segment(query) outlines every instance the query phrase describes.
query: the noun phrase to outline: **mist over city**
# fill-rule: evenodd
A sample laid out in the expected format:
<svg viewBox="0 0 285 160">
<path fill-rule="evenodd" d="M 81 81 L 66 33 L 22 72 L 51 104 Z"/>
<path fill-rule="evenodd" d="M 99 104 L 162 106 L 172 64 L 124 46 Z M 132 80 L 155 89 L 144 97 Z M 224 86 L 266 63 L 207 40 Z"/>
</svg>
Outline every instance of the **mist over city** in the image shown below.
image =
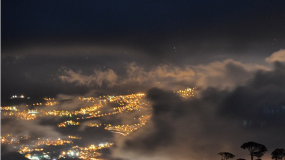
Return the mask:
<svg viewBox="0 0 285 160">
<path fill-rule="evenodd" d="M 259 159 L 267 160 L 274 159 L 285 159 L 285 39 L 285 2 L 280 0 L 272 1 L 263 0 L 257 1 L 196 1 L 192 0 L 188 1 L 131 1 L 127 0 L 119 1 L 64 0 L 60 1 L 29 1 L 3 0 L 1 6 L 1 159 L 7 160 L 80 159 L 103 160 L 175 160 L 244 159 L 248 160 Z"/>
</svg>

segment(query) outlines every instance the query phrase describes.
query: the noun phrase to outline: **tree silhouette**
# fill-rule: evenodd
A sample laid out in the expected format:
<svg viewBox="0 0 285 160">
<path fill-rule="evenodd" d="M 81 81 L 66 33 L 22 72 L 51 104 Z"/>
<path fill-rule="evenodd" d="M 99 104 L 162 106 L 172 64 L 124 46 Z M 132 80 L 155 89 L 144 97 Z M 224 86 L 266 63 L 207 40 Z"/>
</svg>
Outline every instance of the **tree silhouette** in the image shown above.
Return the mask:
<svg viewBox="0 0 285 160">
<path fill-rule="evenodd" d="M 227 160 L 231 158 L 234 158 L 236 156 L 231 153 L 227 152 L 219 152 L 221 153 L 217 153 L 222 156 L 222 160 Z"/>
<path fill-rule="evenodd" d="M 260 157 L 264 155 L 264 154 L 267 150 L 267 149 L 264 145 L 254 142 L 246 142 L 248 143 L 245 143 L 240 147 L 244 149 L 248 149 L 248 150 L 251 156 L 251 160 L 253 160 L 253 156 L 258 156 L 256 157 L 260 156 Z"/>
<path fill-rule="evenodd" d="M 247 159 L 241 158 L 236 159 L 239 160 L 245 160 Z"/>
<path fill-rule="evenodd" d="M 279 148 L 276 149 L 271 153 L 272 157 L 270 158 L 277 160 L 282 160 L 285 156 L 285 151 L 282 147 L 282 149 L 277 149 Z"/>
<path fill-rule="evenodd" d="M 254 152 L 254 157 L 255 155 L 258 159 L 255 160 L 261 160 L 261 158 L 264 154 L 265 152 L 260 151 L 258 152 Z"/>
</svg>

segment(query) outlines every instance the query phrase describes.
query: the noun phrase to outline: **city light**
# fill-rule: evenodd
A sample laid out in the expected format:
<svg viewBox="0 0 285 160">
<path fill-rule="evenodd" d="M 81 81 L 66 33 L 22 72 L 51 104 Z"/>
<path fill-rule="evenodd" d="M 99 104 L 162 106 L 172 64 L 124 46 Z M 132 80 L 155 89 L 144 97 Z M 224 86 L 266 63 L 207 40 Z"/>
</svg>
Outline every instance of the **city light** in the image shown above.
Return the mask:
<svg viewBox="0 0 285 160">
<path fill-rule="evenodd" d="M 87 102 L 90 106 L 83 106 L 78 109 L 73 111 L 61 110 L 55 108 L 62 103 L 53 98 L 44 98 L 45 102 L 41 102 L 29 104 L 26 104 L 24 108 L 21 108 L 17 106 L 1 106 L 2 116 L 22 121 L 34 120 L 40 117 L 55 117 L 69 119 L 57 124 L 57 127 L 62 128 L 73 126 L 86 125 L 89 127 L 99 127 L 103 126 L 104 130 L 125 136 L 127 136 L 136 131 L 144 127 L 152 117 L 152 114 L 143 115 L 143 114 L 133 120 L 139 122 L 128 124 L 119 124 L 119 125 L 96 123 L 81 123 L 82 120 L 91 119 L 97 119 L 103 117 L 126 113 L 130 112 L 151 111 L 152 107 L 146 98 L 146 94 L 142 93 L 134 94 L 113 96 L 106 95 L 97 97 L 80 97 L 76 100 L 79 101 Z M 18 152 L 25 155 L 28 159 L 40 159 L 44 157 L 47 159 L 51 159 L 49 151 L 45 151 L 47 146 L 52 146 L 56 147 L 60 146 L 64 146 L 65 150 L 61 150 L 59 156 L 56 158 L 67 158 L 88 159 L 101 160 L 97 158 L 102 155 L 99 150 L 112 147 L 114 143 L 108 142 L 104 142 L 97 145 L 93 144 L 88 146 L 79 146 L 73 143 L 75 141 L 79 141 L 85 138 L 83 137 L 69 135 L 64 138 L 44 138 L 38 137 L 37 140 L 31 140 L 30 144 L 21 144 L 23 140 L 28 140 L 36 138 L 25 133 L 16 135 L 10 134 L 2 134 L 1 139 L 2 144 L 14 145 L 14 147 L 19 148 Z M 174 91 L 184 98 L 194 98 L 194 92 L 195 88 L 188 88 L 184 90 Z M 48 111 L 41 110 L 43 106 L 48 108 Z M 14 98 L 19 97 L 14 94 Z M 33 109 L 29 108 L 31 106 L 35 107 Z M 75 118 L 78 121 L 74 121 Z"/>
</svg>

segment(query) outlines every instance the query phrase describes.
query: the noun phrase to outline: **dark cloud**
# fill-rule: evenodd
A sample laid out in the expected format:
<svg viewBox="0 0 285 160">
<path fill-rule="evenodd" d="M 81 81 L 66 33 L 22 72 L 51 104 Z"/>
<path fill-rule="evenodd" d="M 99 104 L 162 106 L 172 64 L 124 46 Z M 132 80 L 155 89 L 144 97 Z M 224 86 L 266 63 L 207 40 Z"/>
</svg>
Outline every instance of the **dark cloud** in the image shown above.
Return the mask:
<svg viewBox="0 0 285 160">
<path fill-rule="evenodd" d="M 285 72 L 285 68 L 284 63 L 275 62 L 275 67 L 273 71 L 261 71 L 256 73 L 253 79 L 250 80 L 246 86 L 241 86 L 236 89 L 226 97 L 221 111 L 225 115 L 232 116 L 236 116 L 245 120 L 250 121 L 251 125 L 264 126 L 264 125 L 269 127 L 271 126 L 280 125 L 284 122 L 279 120 L 285 112 L 284 108 L 285 106 L 284 96 L 285 92 L 284 88 Z"/>
<path fill-rule="evenodd" d="M 227 151 L 232 153 L 239 157 L 247 158 L 248 153 L 239 148 L 243 143 L 249 141 L 255 141 L 266 145 L 270 152 L 275 148 L 284 145 L 283 137 L 285 132 L 284 127 L 285 102 L 284 99 L 285 71 L 284 73 L 285 63 L 276 62 L 274 70 L 268 71 L 259 71 L 245 84 L 239 86 L 232 90 L 222 90 L 219 88 L 208 88 L 200 92 L 200 96 L 193 100 L 184 100 L 180 98 L 172 92 L 156 88 L 149 90 L 148 97 L 152 103 L 153 109 L 153 116 L 149 125 L 144 132 L 138 132 L 129 138 L 117 140 L 119 147 L 113 150 L 113 156 L 135 159 L 135 155 L 143 160 L 146 159 L 195 159 L 202 155 L 204 159 L 209 159 L 221 151 Z M 266 153 L 267 158 L 270 153 Z"/>
</svg>

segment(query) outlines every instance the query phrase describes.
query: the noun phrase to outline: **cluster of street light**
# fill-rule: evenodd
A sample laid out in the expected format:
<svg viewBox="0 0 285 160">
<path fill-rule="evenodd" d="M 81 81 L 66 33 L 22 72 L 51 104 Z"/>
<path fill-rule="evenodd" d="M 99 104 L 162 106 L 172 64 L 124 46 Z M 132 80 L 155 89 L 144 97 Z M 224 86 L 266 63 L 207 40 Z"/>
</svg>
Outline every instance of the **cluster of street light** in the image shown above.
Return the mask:
<svg viewBox="0 0 285 160">
<path fill-rule="evenodd" d="M 108 143 L 102 143 L 98 145 L 99 146 L 93 144 L 89 146 L 85 147 L 74 146 L 71 148 L 67 150 L 61 152 L 61 155 L 60 153 L 59 158 L 66 158 L 68 157 L 75 158 L 75 157 L 79 159 L 86 159 L 101 160 L 95 157 L 98 157 L 102 155 L 102 154 L 98 152 L 98 150 L 106 148 L 110 148 L 113 144 L 114 143 L 110 143 L 106 142 Z"/>
<path fill-rule="evenodd" d="M 152 115 L 145 115 L 144 117 L 144 115 L 139 118 L 139 122 L 140 121 L 138 124 L 134 124 L 130 125 L 129 124 L 125 125 L 121 125 L 113 126 L 110 124 L 108 125 L 103 129 L 108 130 L 113 131 L 113 132 L 121 134 L 125 136 L 126 136 L 140 128 L 144 126 L 149 119 L 150 119 Z"/>
<path fill-rule="evenodd" d="M 195 94 L 194 94 L 196 87 L 192 87 L 194 88 L 187 88 L 182 90 L 174 91 L 174 92 L 178 94 L 182 97 L 187 99 L 190 98 L 194 98 Z"/>
<path fill-rule="evenodd" d="M 108 142 L 97 145 L 92 144 L 92 145 L 85 147 L 81 147 L 77 145 L 73 146 L 72 145 L 72 141 L 65 140 L 59 139 L 55 140 L 51 139 L 41 139 L 38 141 L 33 145 L 26 146 L 22 145 L 21 146 L 18 152 L 26 155 L 24 156 L 30 159 L 35 159 L 40 157 L 49 159 L 51 157 L 47 154 L 50 152 L 46 152 L 43 147 L 44 145 L 48 146 L 52 145 L 54 146 L 58 146 L 68 144 L 71 146 L 66 150 L 62 150 L 59 155 L 58 158 L 68 158 L 87 159 L 93 159 L 100 160 L 95 157 L 102 156 L 100 155 L 102 154 L 97 151 L 101 149 L 109 148 L 114 144 L 112 143 L 108 143 Z M 32 154 L 35 152 L 41 152 L 43 156 L 39 156 L 38 154 Z"/>
<path fill-rule="evenodd" d="M 70 120 L 69 120 L 58 124 L 58 127 L 66 127 L 68 125 L 78 125 L 81 123 L 77 122 Z"/>
<path fill-rule="evenodd" d="M 69 135 L 68 138 L 73 139 L 79 139 L 79 140 L 83 137 L 73 136 Z"/>
<path fill-rule="evenodd" d="M 1 137 L 1 144 L 20 144 L 21 139 L 22 140 L 26 140 L 30 138 L 31 137 L 27 134 L 22 133 L 20 134 L 15 135 L 13 134 L 2 134 Z"/>
<path fill-rule="evenodd" d="M 1 105 L 1 111 L 18 111 L 17 106 L 4 106 L 2 107 Z"/>
<path fill-rule="evenodd" d="M 95 123 L 88 123 L 88 126 L 91 127 L 99 127 L 103 124 L 99 123 L 101 124 Z"/>
<path fill-rule="evenodd" d="M 31 112 L 30 110 L 26 110 L 22 111 L 15 110 L 15 111 L 4 112 L 3 115 L 3 116 L 17 119 L 24 120 L 33 120 L 37 118 L 37 117 L 36 113 Z"/>
<path fill-rule="evenodd" d="M 51 139 L 39 139 L 35 144 L 35 146 L 39 146 L 43 145 L 50 146 L 50 145 L 55 146 L 67 144 L 72 144 L 73 142 L 69 140 L 63 140 L 59 138 L 57 140 Z"/>
</svg>

